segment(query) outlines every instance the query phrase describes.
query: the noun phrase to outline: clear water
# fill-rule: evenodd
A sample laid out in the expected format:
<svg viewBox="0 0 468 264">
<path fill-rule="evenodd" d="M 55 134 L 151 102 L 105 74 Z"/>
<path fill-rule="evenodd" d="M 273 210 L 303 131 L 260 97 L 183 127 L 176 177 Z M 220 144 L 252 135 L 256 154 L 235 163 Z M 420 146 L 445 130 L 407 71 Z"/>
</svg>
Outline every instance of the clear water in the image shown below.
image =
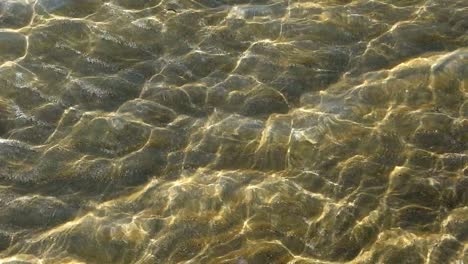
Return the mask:
<svg viewBox="0 0 468 264">
<path fill-rule="evenodd" d="M 468 263 L 468 1 L 462 0 L 117 0 L 0 0 L 0 263 L 222 263 L 245 264 L 268 263 L 428 263 Z"/>
</svg>

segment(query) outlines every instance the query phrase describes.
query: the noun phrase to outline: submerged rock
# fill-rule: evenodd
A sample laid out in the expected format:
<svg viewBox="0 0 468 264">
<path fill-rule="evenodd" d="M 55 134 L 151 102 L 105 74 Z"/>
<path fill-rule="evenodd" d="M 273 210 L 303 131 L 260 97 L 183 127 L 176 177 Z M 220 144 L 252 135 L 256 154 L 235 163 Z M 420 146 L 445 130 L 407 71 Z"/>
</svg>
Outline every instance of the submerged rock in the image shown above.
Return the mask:
<svg viewBox="0 0 468 264">
<path fill-rule="evenodd" d="M 465 208 L 458 208 L 453 210 L 446 219 L 443 224 L 444 230 L 448 233 L 452 235 L 460 241 L 464 242 L 468 240 L 468 208 L 464 207 Z"/>
<path fill-rule="evenodd" d="M 18 181 L 22 182 L 21 172 L 27 170 L 29 166 L 35 162 L 39 156 L 39 152 L 34 150 L 31 146 L 22 142 L 14 140 L 8 140 L 0 139 L 0 166 L 3 170 L 0 170 L 0 178 L 10 181 L 14 182 Z"/>
<path fill-rule="evenodd" d="M 270 88 L 265 88 L 261 89 L 255 90 L 248 94 L 241 111 L 245 115 L 250 116 L 265 115 L 269 115 L 275 113 L 287 113 L 289 109 L 288 103 L 282 94 Z"/>
<path fill-rule="evenodd" d="M 428 257 L 428 263 L 433 264 L 446 262 L 450 262 L 454 260 L 462 246 L 460 242 L 453 237 L 446 235 L 436 242 L 436 244 L 430 250 Z"/>
<path fill-rule="evenodd" d="M 176 118 L 176 114 L 173 110 L 169 108 L 154 102 L 140 99 L 134 99 L 136 100 L 128 101 L 119 108 L 118 112 L 125 113 L 129 113 L 145 122 L 149 124 L 156 125 L 166 124 L 170 122 Z"/>
<path fill-rule="evenodd" d="M 10 103 L 6 100 L 0 97 L 0 136 L 4 135 L 4 134 L 12 128 L 13 124 L 14 113 L 14 109 Z"/>
<path fill-rule="evenodd" d="M 137 97 L 139 91 L 139 87 L 122 79 L 113 77 L 106 78 L 92 77 L 91 78 L 77 79 L 70 81 L 66 87 L 66 90 L 64 94 L 64 101 L 71 106 L 78 104 L 85 108 L 91 109 L 114 110 L 126 101 Z"/>
<path fill-rule="evenodd" d="M 103 2 L 100 0 L 39 0 L 38 3 L 39 10 L 44 11 L 48 13 L 66 16 L 75 17 L 83 17 L 91 14 L 96 12 Z"/>
<path fill-rule="evenodd" d="M 10 246 L 11 240 L 10 235 L 8 233 L 2 232 L 0 230 L 0 252 L 6 249 Z"/>
<path fill-rule="evenodd" d="M 111 2 L 113 2 L 116 4 L 128 9 L 142 9 L 150 7 L 157 6 L 159 3 L 160 5 L 161 0 L 115 0 Z"/>
<path fill-rule="evenodd" d="M 27 41 L 24 35 L 19 33 L 13 32 L 0 32 L 0 65 L 8 61 L 13 61 L 25 55 L 27 45 Z"/>
<path fill-rule="evenodd" d="M 0 2 L 0 28 L 19 28 L 24 27 L 28 25 L 32 19 L 33 15 L 33 9 L 32 5 L 25 0 L 7 0 Z"/>
<path fill-rule="evenodd" d="M 99 117 L 93 118 L 88 116 L 88 119 L 83 118 L 76 126 L 70 136 L 69 145 L 78 151 L 86 154 L 107 157 L 115 157 L 125 155 L 139 149 L 146 144 L 150 133 L 149 127 L 136 122 L 119 117 L 111 117 L 107 118 Z"/>
<path fill-rule="evenodd" d="M 74 213 L 74 209 L 60 201 L 50 197 L 33 196 L 35 197 L 21 197 L 11 201 L 7 204 L 5 209 L 1 213 L 0 223 L 29 228 L 52 226 L 62 223 L 70 219 Z"/>
</svg>

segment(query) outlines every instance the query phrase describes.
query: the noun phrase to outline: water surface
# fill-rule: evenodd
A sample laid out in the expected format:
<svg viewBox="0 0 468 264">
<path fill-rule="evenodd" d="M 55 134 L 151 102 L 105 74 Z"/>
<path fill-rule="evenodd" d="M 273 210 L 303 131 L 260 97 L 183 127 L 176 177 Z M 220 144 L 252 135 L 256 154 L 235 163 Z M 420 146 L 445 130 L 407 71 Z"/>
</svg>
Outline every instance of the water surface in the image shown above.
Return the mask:
<svg viewBox="0 0 468 264">
<path fill-rule="evenodd" d="M 411 264 L 468 263 L 468 1 L 462 0 L 139 0 L 0 0 L 0 263 L 230 263 L 234 264 L 279 263 L 366 263 Z"/>
</svg>

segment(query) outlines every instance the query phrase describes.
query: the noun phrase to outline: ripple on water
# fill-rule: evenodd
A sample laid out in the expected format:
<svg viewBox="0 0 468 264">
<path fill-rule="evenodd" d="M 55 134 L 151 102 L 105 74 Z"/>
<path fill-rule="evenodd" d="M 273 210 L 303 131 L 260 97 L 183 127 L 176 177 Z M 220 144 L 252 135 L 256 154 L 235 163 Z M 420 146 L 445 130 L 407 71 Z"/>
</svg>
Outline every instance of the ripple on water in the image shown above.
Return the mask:
<svg viewBox="0 0 468 264">
<path fill-rule="evenodd" d="M 204 0 L 194 1 L 148 0 L 0 0 L 0 263 L 321 263 L 468 263 L 468 97 L 467 3 L 463 0 L 348 1 L 344 0 L 296 1 Z"/>
</svg>

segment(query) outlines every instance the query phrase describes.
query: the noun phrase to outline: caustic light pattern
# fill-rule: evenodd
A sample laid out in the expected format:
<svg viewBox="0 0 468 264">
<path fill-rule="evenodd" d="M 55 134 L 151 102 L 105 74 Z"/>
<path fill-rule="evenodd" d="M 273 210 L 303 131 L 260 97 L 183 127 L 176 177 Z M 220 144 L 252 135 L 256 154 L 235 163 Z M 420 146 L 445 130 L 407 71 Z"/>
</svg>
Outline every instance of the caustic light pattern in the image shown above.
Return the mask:
<svg viewBox="0 0 468 264">
<path fill-rule="evenodd" d="M 0 263 L 139 263 L 184 263 L 231 264 L 296 263 L 417 264 L 468 263 L 468 1 L 462 0 L 65 0 L 0 0 Z"/>
</svg>

